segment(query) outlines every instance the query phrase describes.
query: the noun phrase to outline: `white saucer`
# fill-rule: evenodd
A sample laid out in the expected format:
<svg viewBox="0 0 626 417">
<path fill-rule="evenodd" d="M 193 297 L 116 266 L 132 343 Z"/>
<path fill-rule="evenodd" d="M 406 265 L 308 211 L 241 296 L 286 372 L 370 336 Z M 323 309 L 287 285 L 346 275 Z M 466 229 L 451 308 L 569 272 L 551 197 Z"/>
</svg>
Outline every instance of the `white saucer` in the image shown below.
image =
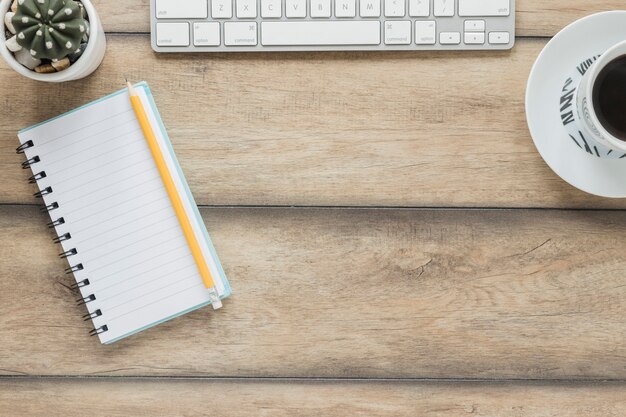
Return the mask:
<svg viewBox="0 0 626 417">
<path fill-rule="evenodd" d="M 529 129 L 536 147 L 545 161 L 555 173 L 568 183 L 579 189 L 592 194 L 605 197 L 622 198 L 626 197 L 626 155 L 608 149 L 584 136 L 580 131 L 578 117 L 575 110 L 575 91 L 568 95 L 577 85 L 586 69 L 605 51 L 618 42 L 626 40 L 626 11 L 612 11 L 592 15 L 576 21 L 562 30 L 546 45 L 532 68 L 526 89 L 526 112 Z M 570 107 L 566 106 L 570 96 L 574 97 Z"/>
</svg>

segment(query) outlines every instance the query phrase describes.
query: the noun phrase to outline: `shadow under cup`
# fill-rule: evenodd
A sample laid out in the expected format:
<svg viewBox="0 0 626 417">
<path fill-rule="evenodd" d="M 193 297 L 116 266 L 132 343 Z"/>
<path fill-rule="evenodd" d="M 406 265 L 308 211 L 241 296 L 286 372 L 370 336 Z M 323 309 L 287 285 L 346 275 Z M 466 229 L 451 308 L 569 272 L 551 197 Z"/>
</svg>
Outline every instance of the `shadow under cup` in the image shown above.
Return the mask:
<svg viewBox="0 0 626 417">
<path fill-rule="evenodd" d="M 626 142 L 626 54 L 616 58 L 607 64 L 599 73 L 593 86 L 592 95 L 593 105 L 597 118 L 606 131 L 616 138 Z"/>
</svg>

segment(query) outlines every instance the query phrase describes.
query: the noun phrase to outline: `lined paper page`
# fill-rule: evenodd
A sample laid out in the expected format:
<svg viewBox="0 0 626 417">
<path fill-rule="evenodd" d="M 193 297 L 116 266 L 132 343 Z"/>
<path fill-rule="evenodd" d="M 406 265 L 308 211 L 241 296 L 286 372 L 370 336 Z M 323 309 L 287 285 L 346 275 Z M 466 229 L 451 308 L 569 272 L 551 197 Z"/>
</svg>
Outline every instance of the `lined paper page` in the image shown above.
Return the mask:
<svg viewBox="0 0 626 417">
<path fill-rule="evenodd" d="M 63 218 L 65 223 L 57 227 L 57 235 L 70 234 L 72 239 L 62 242 L 64 252 L 76 248 L 77 254 L 68 258 L 70 265 L 82 264 L 83 269 L 73 273 L 77 282 L 88 279 L 90 284 L 80 289 L 83 297 L 94 295 L 96 299 L 85 304 L 90 313 L 100 310 L 102 315 L 93 319 L 95 329 L 105 325 L 109 329 L 98 336 L 103 343 L 111 342 L 209 302 L 209 298 L 181 228 L 133 111 L 127 93 L 122 92 L 19 134 L 22 143 L 32 139 L 34 146 L 26 151 L 27 158 L 38 155 L 41 161 L 32 167 L 34 173 L 45 171 L 46 177 L 37 182 L 40 189 L 52 187 L 53 192 L 43 198 L 46 204 L 57 202 L 60 207 L 50 212 L 52 220 Z M 195 205 L 187 191 L 166 136 L 160 126 L 160 119 L 153 109 L 151 98 L 143 87 L 137 88 L 158 140 L 214 279 L 219 296 L 228 296 L 228 284 L 200 220 L 196 214 Z"/>
</svg>

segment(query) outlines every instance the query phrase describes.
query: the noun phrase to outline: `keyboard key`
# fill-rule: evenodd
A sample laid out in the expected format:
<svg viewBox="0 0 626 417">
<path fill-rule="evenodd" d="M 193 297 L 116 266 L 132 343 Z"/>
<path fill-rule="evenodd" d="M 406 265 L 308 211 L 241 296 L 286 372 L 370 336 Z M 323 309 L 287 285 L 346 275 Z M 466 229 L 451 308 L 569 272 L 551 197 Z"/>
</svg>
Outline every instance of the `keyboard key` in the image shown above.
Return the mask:
<svg viewBox="0 0 626 417">
<path fill-rule="evenodd" d="M 280 18 L 282 15 L 282 4 L 281 0 L 261 0 L 261 17 L 266 18 Z"/>
<path fill-rule="evenodd" d="M 155 9 L 157 18 L 164 19 L 177 19 L 181 18 L 183 19 L 208 18 L 208 5 L 207 0 L 186 0 L 181 2 L 180 0 L 156 0 Z"/>
<path fill-rule="evenodd" d="M 469 45 L 480 44 L 484 44 L 485 42 L 485 36 L 484 32 L 466 32 L 464 35 L 464 43 Z"/>
<path fill-rule="evenodd" d="M 434 16 L 439 17 L 450 17 L 454 16 L 455 8 L 455 0 L 434 0 Z"/>
<path fill-rule="evenodd" d="M 445 45 L 456 45 L 460 44 L 461 36 L 460 37 L 460 32 L 440 32 L 440 44 Z"/>
<path fill-rule="evenodd" d="M 405 0 L 384 0 L 384 9 L 385 17 L 403 17 L 405 14 Z"/>
<path fill-rule="evenodd" d="M 380 0 L 360 0 L 360 17 L 380 17 Z"/>
<path fill-rule="evenodd" d="M 391 20 L 384 23 L 385 40 L 385 44 L 402 45 L 407 45 L 411 43 L 411 22 L 409 21 Z"/>
<path fill-rule="evenodd" d="M 430 14 L 430 0 L 409 0 L 409 15 L 412 17 L 428 17 Z"/>
<path fill-rule="evenodd" d="M 232 18 L 232 0 L 211 0 L 211 14 L 212 18 L 217 19 L 223 18 L 228 19 Z"/>
<path fill-rule="evenodd" d="M 250 46 L 257 45 L 257 22 L 226 22 L 224 25 L 224 42 L 226 46 Z"/>
<path fill-rule="evenodd" d="M 335 45 L 380 45 L 380 21 L 295 21 L 261 22 L 261 44 L 268 46 L 312 46 Z"/>
<path fill-rule="evenodd" d="M 322 18 L 331 16 L 331 0 L 310 0 L 311 10 L 310 15 L 314 18 Z"/>
<path fill-rule="evenodd" d="M 185 22 L 178 22 L 174 23 L 156 23 L 156 42 L 158 46 L 189 46 L 190 42 L 190 31 L 189 24 Z"/>
<path fill-rule="evenodd" d="M 286 18 L 302 18 L 306 17 L 306 0 L 287 0 L 285 5 L 286 9 Z"/>
<path fill-rule="evenodd" d="M 415 21 L 415 43 L 418 45 L 434 45 L 436 41 L 436 21 Z"/>
<path fill-rule="evenodd" d="M 350 17 L 356 17 L 356 9 L 355 0 L 335 0 L 335 16 L 339 18 Z"/>
<path fill-rule="evenodd" d="M 459 16 L 467 17 L 476 16 L 509 16 L 510 12 L 510 0 L 459 0 Z"/>
<path fill-rule="evenodd" d="M 257 18 L 257 4 L 256 0 L 236 0 L 236 14 L 237 18 Z"/>
<path fill-rule="evenodd" d="M 485 21 L 483 20 L 466 20 L 464 23 L 464 30 L 467 32 L 484 32 L 485 30 Z"/>
<path fill-rule="evenodd" d="M 510 36 L 509 32 L 490 32 L 489 35 L 489 44 L 508 44 L 510 41 Z"/>
<path fill-rule="evenodd" d="M 195 46 L 220 46 L 220 24 L 217 22 L 195 22 L 193 25 L 193 38 Z"/>
</svg>

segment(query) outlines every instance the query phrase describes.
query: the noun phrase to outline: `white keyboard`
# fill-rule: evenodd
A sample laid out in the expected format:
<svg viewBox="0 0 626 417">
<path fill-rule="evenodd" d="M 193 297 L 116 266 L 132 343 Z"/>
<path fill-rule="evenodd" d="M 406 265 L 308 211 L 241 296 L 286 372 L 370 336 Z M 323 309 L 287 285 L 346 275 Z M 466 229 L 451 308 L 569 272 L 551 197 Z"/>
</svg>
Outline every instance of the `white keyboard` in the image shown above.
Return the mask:
<svg viewBox="0 0 626 417">
<path fill-rule="evenodd" d="M 515 0 L 151 0 L 151 20 L 152 48 L 158 52 L 286 51 L 374 50 L 487 50 L 512 48 L 515 40 Z"/>
</svg>

